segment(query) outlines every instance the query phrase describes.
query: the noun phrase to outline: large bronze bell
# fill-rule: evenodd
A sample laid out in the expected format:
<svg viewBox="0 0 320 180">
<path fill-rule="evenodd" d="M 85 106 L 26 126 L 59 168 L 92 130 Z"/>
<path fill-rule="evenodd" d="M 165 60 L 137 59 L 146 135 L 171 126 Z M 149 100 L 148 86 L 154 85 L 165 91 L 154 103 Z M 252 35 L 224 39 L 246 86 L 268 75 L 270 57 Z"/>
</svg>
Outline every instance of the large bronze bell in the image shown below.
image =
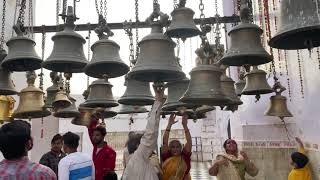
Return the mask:
<svg viewBox="0 0 320 180">
<path fill-rule="evenodd" d="M 179 8 L 175 8 L 171 14 L 172 18 L 171 23 L 167 30 L 165 34 L 172 38 L 180 38 L 185 39 L 187 38 L 196 36 L 200 34 L 200 32 L 195 23 L 193 19 L 194 13 L 192 9 L 184 7 L 184 5 L 182 6 L 177 7 Z"/>
<path fill-rule="evenodd" d="M 97 107 L 103 107 L 105 108 L 118 106 L 118 104 L 116 100 L 114 99 L 111 88 L 112 88 L 112 84 L 107 81 L 109 80 L 105 79 L 99 79 L 92 82 L 89 87 L 89 94 L 87 99 L 83 104 L 83 106 L 88 107 L 94 108 Z"/>
<path fill-rule="evenodd" d="M 59 118 L 72 118 L 80 116 L 80 113 L 77 109 L 75 104 L 76 100 L 70 96 L 67 98 L 71 101 L 71 105 L 65 108 L 60 108 L 52 115 Z"/>
<path fill-rule="evenodd" d="M 90 62 L 85 68 L 85 72 L 88 76 L 96 78 L 102 78 L 105 76 L 109 78 L 112 78 L 119 77 L 126 74 L 129 70 L 129 68 L 121 59 L 119 53 L 120 46 L 115 42 L 111 40 L 107 39 L 101 39 L 95 43 L 90 47 L 93 52 L 92 58 Z"/>
<path fill-rule="evenodd" d="M 190 73 L 191 79 L 187 90 L 183 96 L 180 100 L 185 103 L 191 104 L 202 105 L 219 106 L 223 106 L 229 104 L 231 100 L 226 97 L 223 93 L 221 87 L 220 79 L 222 72 L 220 68 L 215 65 L 199 65 L 193 69 Z"/>
<path fill-rule="evenodd" d="M 311 48 L 320 46 L 320 39 L 319 35 L 320 31 L 319 2 L 314 0 L 298 0 L 294 1 L 290 0 L 282 0 L 281 2 L 280 19 L 280 23 L 278 31 L 269 41 L 269 45 L 274 48 L 281 49 L 285 49 L 290 50 Z"/>
<path fill-rule="evenodd" d="M 12 95 L 17 94 L 17 92 L 14 87 L 14 85 L 11 78 L 11 73 L 6 69 L 0 66 L 0 95 Z M 1 63 L 6 56 L 7 55 L 5 50 L 4 49 L 0 49 L 0 61 Z"/>
<path fill-rule="evenodd" d="M 8 54 L 3 61 L 2 60 L 1 66 L 9 70 L 10 71 L 30 71 L 38 69 L 42 68 L 41 67 L 42 59 L 38 56 L 34 48 L 36 44 L 32 39 L 23 36 L 23 32 L 20 30 L 19 25 L 15 25 L 14 28 L 17 35 L 16 37 L 12 37 L 6 44 L 8 47 Z"/>
<path fill-rule="evenodd" d="M 54 101 L 52 103 L 53 108 L 57 110 L 60 109 L 66 108 L 70 106 L 71 106 L 72 102 L 69 99 L 66 92 L 61 88 L 60 89 L 56 94 Z"/>
<path fill-rule="evenodd" d="M 175 43 L 168 37 L 163 34 L 163 30 L 161 25 L 157 23 L 153 23 L 151 26 L 152 29 L 150 34 L 143 38 L 139 43 L 140 48 L 140 52 L 139 56 L 135 65 L 129 73 L 129 77 L 133 79 L 141 81 L 154 82 L 166 82 L 178 80 L 184 78 L 185 76 L 175 56 L 174 51 Z"/>
<path fill-rule="evenodd" d="M 191 104 L 184 103 L 179 101 L 182 96 L 186 91 L 188 87 L 190 80 L 186 78 L 185 79 L 178 81 L 170 82 L 166 84 L 166 86 L 168 89 L 168 96 L 165 103 L 163 104 L 162 109 L 164 111 L 177 111 L 178 109 L 183 107 L 189 109 L 195 107 L 195 105 Z"/>
<path fill-rule="evenodd" d="M 273 90 L 268 83 L 266 77 L 266 72 L 262 70 L 258 69 L 258 67 L 257 66 L 253 66 L 253 69 L 249 72 L 245 74 L 246 84 L 242 92 L 243 95 L 256 95 L 272 93 L 273 91 Z"/>
<path fill-rule="evenodd" d="M 118 113 L 119 114 L 132 114 L 141 113 L 145 113 L 149 111 L 143 106 L 138 106 L 126 105 L 122 105 Z"/>
<path fill-rule="evenodd" d="M 124 94 L 118 101 L 120 104 L 129 105 L 141 105 L 139 106 L 146 105 L 152 105 L 154 101 L 154 98 L 150 90 L 150 86 L 149 82 L 147 82 L 137 81 L 131 78 L 129 78 L 126 76 L 125 84 L 126 86 L 126 90 Z"/>
<path fill-rule="evenodd" d="M 14 101 L 13 97 L 9 96 L 5 96 L 1 95 L 0 98 L 0 124 L 1 124 L 6 121 L 10 121 L 13 120 L 12 115 L 14 107 L 15 99 Z"/>
<path fill-rule="evenodd" d="M 248 6 L 241 4 L 241 11 L 240 15 L 241 19 L 241 23 L 230 30 L 228 34 L 231 40 L 230 47 L 225 54 L 221 60 L 221 63 L 227 65 L 232 66 L 253 65 L 257 65 L 264 64 L 269 62 L 273 59 L 267 52 L 262 45 L 260 36 L 264 32 L 261 28 L 256 25 L 251 23 L 249 19 L 250 13 Z"/>
<path fill-rule="evenodd" d="M 237 95 L 235 89 L 234 84 L 236 83 L 233 80 L 224 73 L 223 74 L 221 77 L 221 88 L 223 92 L 227 97 L 231 99 L 231 103 L 230 101 L 229 105 L 239 105 L 243 104 L 243 103 Z"/>
<path fill-rule="evenodd" d="M 65 25 L 63 31 L 57 33 L 52 37 L 52 41 L 54 41 L 54 46 L 51 54 L 41 65 L 46 69 L 57 72 L 80 73 L 84 71 L 84 67 L 86 66 L 88 62 L 84 54 L 83 48 L 83 44 L 87 41 L 79 34 L 74 31 L 75 27 L 74 21 L 76 19 L 73 13 L 73 8 L 69 5 Z"/>
<path fill-rule="evenodd" d="M 274 116 L 279 117 L 282 121 L 284 118 L 285 117 L 293 117 L 293 116 L 289 110 L 288 110 L 286 101 L 287 99 L 286 97 L 281 95 L 282 92 L 286 90 L 279 82 L 276 82 L 274 86 L 274 88 L 276 95 L 270 97 L 270 105 L 266 112 L 265 113 L 266 116 Z"/>
<path fill-rule="evenodd" d="M 43 100 L 44 93 L 42 90 L 34 86 L 34 83 L 37 76 L 34 71 L 32 72 L 27 72 L 27 79 L 28 87 L 21 90 L 22 91 L 18 94 L 20 97 L 19 105 L 15 111 L 14 110 L 13 117 L 16 118 L 26 119 L 39 118 L 48 116 L 52 113 L 45 108 L 44 107 L 44 98 Z"/>
</svg>

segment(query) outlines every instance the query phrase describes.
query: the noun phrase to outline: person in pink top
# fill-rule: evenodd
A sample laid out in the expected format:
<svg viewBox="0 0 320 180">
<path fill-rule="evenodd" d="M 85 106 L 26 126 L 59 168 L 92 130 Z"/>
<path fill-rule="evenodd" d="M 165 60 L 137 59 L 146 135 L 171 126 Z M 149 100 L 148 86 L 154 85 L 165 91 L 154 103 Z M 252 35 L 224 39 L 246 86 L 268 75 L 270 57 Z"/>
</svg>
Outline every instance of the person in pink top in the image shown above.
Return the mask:
<svg viewBox="0 0 320 180">
<path fill-rule="evenodd" d="M 38 163 L 33 162 L 28 159 L 28 151 L 32 149 L 33 145 L 33 140 L 31 136 L 31 128 L 30 124 L 25 121 L 20 120 L 16 120 L 12 122 L 4 125 L 0 129 L 0 149 L 5 159 L 0 162 L 0 179 L 21 180 L 56 180 L 57 178 L 55 173 L 49 168 L 45 166 Z"/>
</svg>

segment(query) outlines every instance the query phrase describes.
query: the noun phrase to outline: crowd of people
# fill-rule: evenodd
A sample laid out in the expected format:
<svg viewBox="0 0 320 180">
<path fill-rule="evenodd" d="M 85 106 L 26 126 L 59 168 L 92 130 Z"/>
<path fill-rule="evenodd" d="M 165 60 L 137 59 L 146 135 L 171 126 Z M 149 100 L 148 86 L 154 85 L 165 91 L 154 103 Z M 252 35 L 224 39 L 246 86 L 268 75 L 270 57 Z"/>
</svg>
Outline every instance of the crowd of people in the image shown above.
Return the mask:
<svg viewBox="0 0 320 180">
<path fill-rule="evenodd" d="M 77 151 L 79 144 L 80 137 L 76 134 L 72 132 L 68 132 L 63 135 L 58 134 L 53 137 L 51 141 L 51 150 L 42 156 L 38 164 L 28 159 L 28 151 L 32 149 L 33 145 L 33 140 L 31 134 L 31 127 L 28 122 L 21 120 L 17 120 L 3 125 L 0 129 L 0 149 L 5 159 L 0 162 L 0 180 L 79 180 L 90 180 L 94 179 L 99 180 L 115 180 L 119 179 L 126 180 L 190 180 L 192 141 L 188 126 L 188 119 L 187 115 L 182 115 L 182 125 L 185 133 L 186 143 L 183 145 L 179 140 L 171 140 L 169 143 L 169 137 L 172 125 L 177 123 L 175 114 L 171 114 L 169 118 L 167 128 L 164 132 L 159 161 L 157 150 L 157 143 L 161 109 L 164 93 L 164 86 L 154 86 L 155 92 L 155 102 L 147 118 L 147 124 L 144 133 L 129 132 L 128 140 L 125 146 L 123 157 L 124 172 L 120 178 L 115 172 L 116 156 L 116 152 L 105 142 L 106 130 L 104 126 L 98 125 L 98 119 L 93 117 L 91 123 L 88 127 L 89 136 L 93 146 L 93 152 L 91 157 L 81 152 Z M 245 152 L 239 150 L 236 141 L 229 139 L 224 142 L 223 146 L 225 152 L 217 155 L 216 159 L 209 170 L 209 174 L 217 177 L 218 180 L 245 180 L 245 173 L 255 177 L 259 171 L 258 169 Z M 308 165 L 309 160 L 305 153 L 303 144 L 299 138 L 295 138 L 299 145 L 299 151 L 291 154 L 290 162 L 293 168 L 288 177 L 288 180 L 311 180 L 310 169 Z"/>
</svg>

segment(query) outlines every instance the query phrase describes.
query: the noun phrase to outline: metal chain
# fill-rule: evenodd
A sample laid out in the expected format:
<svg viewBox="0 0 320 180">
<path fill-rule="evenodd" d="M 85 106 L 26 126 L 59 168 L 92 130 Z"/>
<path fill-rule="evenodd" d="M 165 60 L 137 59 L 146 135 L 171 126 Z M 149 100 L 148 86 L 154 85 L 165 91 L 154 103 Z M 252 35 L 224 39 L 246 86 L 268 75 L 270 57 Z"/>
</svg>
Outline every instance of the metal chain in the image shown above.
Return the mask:
<svg viewBox="0 0 320 180">
<path fill-rule="evenodd" d="M 29 26 L 28 31 L 29 29 L 29 34 L 27 35 L 30 35 L 32 39 L 34 38 L 33 27 L 33 7 L 32 0 L 29 0 L 28 16 Z"/>
<path fill-rule="evenodd" d="M 56 25 L 59 25 L 59 18 L 60 4 L 60 0 L 56 0 Z"/>
<path fill-rule="evenodd" d="M 270 22 L 269 9 L 268 0 L 263 0 L 264 8 L 264 13 L 266 25 L 266 33 L 268 40 L 270 40 L 272 35 L 271 34 L 271 26 Z M 273 49 L 270 45 L 270 53 L 272 57 L 272 61 L 273 65 L 270 66 L 269 72 L 271 73 L 273 71 L 274 78 L 275 82 L 277 78 L 275 75 L 276 75 L 276 71 L 274 65 L 274 58 Z"/>
<path fill-rule="evenodd" d="M 203 26 L 204 24 L 205 15 L 204 12 L 204 7 L 203 0 L 200 0 L 199 8 L 200 12 L 200 22 L 201 20 L 200 26 Z"/>
<path fill-rule="evenodd" d="M 320 51 L 318 46 L 316 51 L 317 53 L 318 65 L 319 70 L 320 68 Z"/>
<path fill-rule="evenodd" d="M 88 59 L 90 59 L 91 55 L 91 30 L 90 26 L 91 26 L 89 22 L 88 26 L 89 26 L 88 30 L 89 28 L 88 32 L 88 36 L 86 37 L 88 44 L 88 48 L 87 46 L 88 52 Z M 87 90 L 89 86 L 90 77 L 88 76 L 87 76 Z"/>
<path fill-rule="evenodd" d="M 104 17 L 107 22 L 107 0 L 104 0 Z"/>
<path fill-rule="evenodd" d="M 42 38 L 41 48 L 42 52 L 41 50 L 41 56 L 42 60 L 44 60 L 45 52 L 45 48 L 46 34 L 44 29 L 44 25 L 43 27 Z M 41 71 L 39 75 L 38 75 L 40 80 L 39 81 L 39 87 L 42 91 L 43 89 L 44 82 L 43 78 L 44 74 L 43 72 L 43 68 L 41 68 Z"/>
<path fill-rule="evenodd" d="M 103 15 L 103 0 L 100 0 L 100 14 Z"/>
<path fill-rule="evenodd" d="M 99 4 L 98 1 L 99 0 L 95 0 L 95 5 L 96 11 L 98 15 L 102 15 L 107 22 L 107 0 L 100 0 Z M 100 7 L 99 5 L 100 3 Z"/>
<path fill-rule="evenodd" d="M 135 33 L 136 43 L 136 48 L 135 59 L 137 60 L 140 50 L 138 43 L 139 45 L 139 29 L 137 24 L 136 26 L 135 31 L 136 35 Z M 139 22 L 139 4 L 138 0 L 135 0 L 135 18 L 136 22 Z"/>
<path fill-rule="evenodd" d="M 218 4 L 217 0 L 214 1 L 215 5 L 214 8 L 215 6 L 215 13 L 218 14 L 219 14 L 218 11 Z"/>
<path fill-rule="evenodd" d="M 16 24 L 17 14 L 17 10 L 19 3 L 20 5 L 20 0 L 16 0 L 15 9 L 14 13 L 13 24 Z M 14 28 L 10 28 L 12 29 L 11 32 L 11 38 L 14 34 Z"/>
<path fill-rule="evenodd" d="M 129 55 L 130 67 L 131 67 L 135 64 L 134 47 L 133 40 L 132 25 L 132 21 L 130 20 L 129 22 L 125 21 L 123 25 L 124 27 L 125 32 L 128 36 L 129 38 L 129 51 L 130 51 Z"/>
<path fill-rule="evenodd" d="M 300 86 L 300 91 L 302 95 L 302 98 L 304 98 L 304 88 L 303 83 L 302 68 L 302 64 L 301 60 L 302 61 L 300 53 L 300 50 L 297 50 L 298 65 L 299 71 Z"/>
<path fill-rule="evenodd" d="M 5 40 L 5 36 L 4 38 L 5 34 L 5 20 L 6 16 L 5 18 L 6 14 L 6 0 L 3 0 L 2 16 L 1 32 L 0 47 L 0 49 L 3 49 L 3 47 Z"/>
<path fill-rule="evenodd" d="M 176 51 L 177 49 L 176 55 L 179 59 L 180 55 L 180 40 L 178 37 L 176 43 L 176 49 L 177 47 Z"/>
<path fill-rule="evenodd" d="M 26 4 L 26 0 L 22 0 L 20 4 L 21 7 L 20 8 L 19 12 L 18 21 L 21 22 L 22 26 L 24 25 L 25 15 Z"/>
<path fill-rule="evenodd" d="M 178 8 L 178 4 L 177 0 L 173 0 L 173 5 L 174 9 Z"/>
<path fill-rule="evenodd" d="M 284 54 L 284 58 L 286 70 L 287 79 L 287 83 L 288 91 L 289 99 L 291 102 L 291 92 L 290 79 L 288 65 L 287 56 L 287 52 L 285 49 Z"/>
<path fill-rule="evenodd" d="M 98 0 L 95 0 L 95 5 L 96 11 L 99 16 L 100 13 L 98 4 Z"/>
</svg>

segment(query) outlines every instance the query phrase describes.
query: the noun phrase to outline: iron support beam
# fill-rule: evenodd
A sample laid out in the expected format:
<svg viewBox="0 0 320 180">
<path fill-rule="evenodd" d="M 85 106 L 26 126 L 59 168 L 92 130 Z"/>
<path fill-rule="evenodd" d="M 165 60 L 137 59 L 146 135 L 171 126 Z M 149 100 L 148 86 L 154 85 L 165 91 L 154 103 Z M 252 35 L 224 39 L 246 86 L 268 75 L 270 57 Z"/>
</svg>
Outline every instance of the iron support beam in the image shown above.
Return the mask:
<svg viewBox="0 0 320 180">
<path fill-rule="evenodd" d="M 214 24 L 218 22 L 223 23 L 221 24 L 228 23 L 233 23 L 240 22 L 240 20 L 239 16 L 226 16 L 222 17 L 218 17 L 220 18 L 213 17 L 205 18 L 204 21 L 205 24 Z M 63 24 L 57 26 L 56 25 L 52 25 L 48 26 L 47 25 L 37 26 L 33 26 L 33 32 L 35 33 L 39 33 L 46 32 L 46 33 L 62 31 L 63 29 Z M 89 24 L 80 24 L 76 25 L 75 31 L 83 31 L 94 30 L 97 26 L 97 24 L 91 24 L 87 23 Z M 139 28 L 149 28 L 150 26 L 148 23 L 144 22 L 132 22 L 132 27 L 134 28 L 138 27 Z M 123 23 L 107 23 L 111 30 L 112 29 L 123 29 Z M 196 19 L 194 20 L 197 25 L 200 25 L 201 20 L 200 19 Z M 30 27 L 26 27 L 27 30 Z"/>
</svg>

